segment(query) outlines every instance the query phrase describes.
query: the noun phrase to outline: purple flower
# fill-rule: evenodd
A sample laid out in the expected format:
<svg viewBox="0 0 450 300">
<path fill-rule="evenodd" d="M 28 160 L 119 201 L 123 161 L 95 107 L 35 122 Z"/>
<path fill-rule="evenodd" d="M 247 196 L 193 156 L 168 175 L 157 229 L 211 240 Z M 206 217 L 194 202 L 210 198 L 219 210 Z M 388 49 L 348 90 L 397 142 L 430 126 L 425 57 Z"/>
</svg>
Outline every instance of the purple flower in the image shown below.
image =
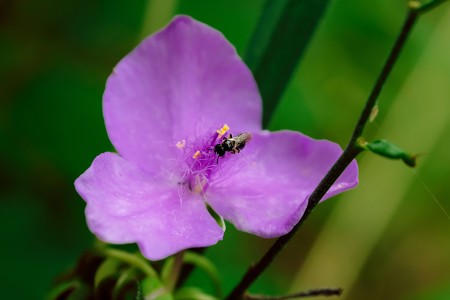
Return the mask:
<svg viewBox="0 0 450 300">
<path fill-rule="evenodd" d="M 87 203 L 86 216 L 89 229 L 103 241 L 116 244 L 137 243 L 144 256 L 152 260 L 162 259 L 183 249 L 213 245 L 222 239 L 224 230 L 208 212 L 207 204 L 218 214 L 241 230 L 266 238 L 278 237 L 290 231 L 304 213 L 308 197 L 342 151 L 338 145 L 324 140 L 316 140 L 293 131 L 268 132 L 261 129 L 261 101 L 257 86 L 249 70 L 237 55 L 235 50 L 222 34 L 206 25 L 185 16 L 178 16 L 161 31 L 146 39 L 117 65 L 108 79 L 103 99 L 103 111 L 109 138 L 119 153 L 101 153 L 85 173 L 76 180 L 75 185 L 78 192 Z M 218 157 L 213 148 L 231 133 L 235 135 L 245 132 L 252 134 L 252 138 L 240 153 L 227 152 L 223 157 Z M 353 162 L 328 192 L 324 199 L 357 186 L 357 163 Z"/>
</svg>

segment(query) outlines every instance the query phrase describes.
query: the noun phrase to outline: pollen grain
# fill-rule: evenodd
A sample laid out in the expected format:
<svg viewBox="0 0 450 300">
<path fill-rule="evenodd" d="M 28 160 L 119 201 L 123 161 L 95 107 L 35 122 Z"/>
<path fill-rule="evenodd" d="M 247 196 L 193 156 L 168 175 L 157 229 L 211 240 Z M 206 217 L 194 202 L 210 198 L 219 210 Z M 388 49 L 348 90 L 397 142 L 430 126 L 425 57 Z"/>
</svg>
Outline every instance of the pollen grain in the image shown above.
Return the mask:
<svg viewBox="0 0 450 300">
<path fill-rule="evenodd" d="M 183 149 L 185 146 L 186 140 L 180 140 L 182 141 L 178 141 L 176 144 L 176 147 L 179 149 Z"/>
<path fill-rule="evenodd" d="M 201 152 L 198 150 L 197 150 L 192 157 L 192 158 L 196 159 L 200 157 L 201 156 Z"/>
</svg>

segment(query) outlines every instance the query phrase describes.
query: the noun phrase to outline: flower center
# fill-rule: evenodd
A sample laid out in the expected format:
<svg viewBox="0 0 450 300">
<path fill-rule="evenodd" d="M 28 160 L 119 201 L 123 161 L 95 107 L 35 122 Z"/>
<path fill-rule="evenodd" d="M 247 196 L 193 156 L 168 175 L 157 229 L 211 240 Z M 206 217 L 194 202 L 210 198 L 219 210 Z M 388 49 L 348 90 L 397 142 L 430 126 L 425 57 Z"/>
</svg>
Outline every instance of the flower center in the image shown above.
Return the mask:
<svg viewBox="0 0 450 300">
<path fill-rule="evenodd" d="M 209 184 L 211 176 L 216 170 L 218 165 L 218 156 L 214 150 L 214 147 L 221 142 L 222 138 L 230 128 L 226 124 L 221 128 L 213 133 L 189 142 L 183 140 L 176 142 L 176 147 L 182 151 L 183 151 L 186 167 L 182 174 L 181 182 L 194 193 L 203 194 L 206 190 Z"/>
</svg>

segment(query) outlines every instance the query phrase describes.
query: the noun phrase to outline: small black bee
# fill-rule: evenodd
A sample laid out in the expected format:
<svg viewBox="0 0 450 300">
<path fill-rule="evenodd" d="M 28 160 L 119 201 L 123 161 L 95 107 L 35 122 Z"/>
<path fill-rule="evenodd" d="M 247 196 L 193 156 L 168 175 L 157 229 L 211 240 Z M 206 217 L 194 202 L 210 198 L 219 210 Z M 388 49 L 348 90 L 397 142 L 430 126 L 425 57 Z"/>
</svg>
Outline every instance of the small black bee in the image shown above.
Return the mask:
<svg viewBox="0 0 450 300">
<path fill-rule="evenodd" d="M 251 133 L 241 133 L 234 137 L 230 134 L 228 138 L 224 138 L 220 144 L 215 145 L 214 150 L 214 152 L 218 155 L 217 159 L 217 163 L 219 158 L 224 156 L 226 152 L 231 152 L 232 154 L 239 153 L 245 147 L 246 143 L 250 140 L 252 136 Z"/>
</svg>

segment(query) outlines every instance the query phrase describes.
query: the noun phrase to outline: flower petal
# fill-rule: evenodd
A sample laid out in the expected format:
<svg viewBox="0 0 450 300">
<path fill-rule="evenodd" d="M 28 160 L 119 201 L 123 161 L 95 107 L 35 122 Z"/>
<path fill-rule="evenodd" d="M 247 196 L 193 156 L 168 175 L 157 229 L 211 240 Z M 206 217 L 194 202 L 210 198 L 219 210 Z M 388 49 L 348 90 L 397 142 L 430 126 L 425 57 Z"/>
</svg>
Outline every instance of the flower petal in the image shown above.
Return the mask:
<svg viewBox="0 0 450 300">
<path fill-rule="evenodd" d="M 307 205 L 307 199 L 320 181 L 342 152 L 341 148 L 337 144 L 324 140 L 315 140 L 296 132 L 281 131 L 272 133 L 266 132 L 254 134 L 252 139 L 240 153 L 223 161 L 222 169 L 211 179 L 211 183 L 206 195 L 207 201 L 217 213 L 232 223 L 240 230 L 268 238 L 277 237 L 288 233 L 301 217 Z M 357 165 L 354 160 L 340 177 L 323 199 L 328 198 L 356 186 L 358 182 L 358 174 Z"/>
<path fill-rule="evenodd" d="M 257 86 L 250 71 L 237 55 L 235 50 L 220 32 L 187 16 L 180 16 L 173 19 L 167 27 L 146 39 L 117 65 L 108 80 L 103 100 L 103 108 L 107 131 L 114 146 L 123 157 L 148 170 L 164 167 L 165 159 L 171 152 L 176 155 L 176 142 L 192 137 L 203 135 L 209 130 L 216 130 L 226 123 L 236 132 L 261 130 L 261 101 Z"/>
<path fill-rule="evenodd" d="M 75 185 L 78 192 L 87 203 L 86 214 L 88 226 L 92 232 L 105 242 L 120 244 L 137 242 L 144 256 L 152 260 L 159 260 L 186 248 L 210 246 L 222 239 L 223 231 L 210 215 L 200 197 L 184 190 L 183 186 L 151 176 L 146 172 L 139 169 L 116 154 L 110 153 L 104 153 L 97 157 L 89 169 L 76 180 Z"/>
</svg>

